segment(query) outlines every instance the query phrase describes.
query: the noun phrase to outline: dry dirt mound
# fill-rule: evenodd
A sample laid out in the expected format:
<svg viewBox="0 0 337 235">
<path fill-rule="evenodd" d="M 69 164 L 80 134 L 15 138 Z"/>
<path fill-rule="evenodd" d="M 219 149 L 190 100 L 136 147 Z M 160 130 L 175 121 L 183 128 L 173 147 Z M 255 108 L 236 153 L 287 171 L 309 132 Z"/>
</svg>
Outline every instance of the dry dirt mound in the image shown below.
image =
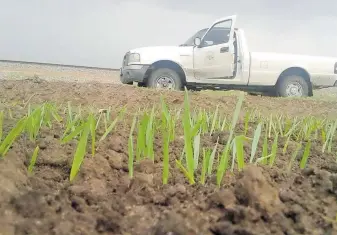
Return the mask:
<svg viewBox="0 0 337 235">
<path fill-rule="evenodd" d="M 184 176 L 175 166 L 173 160 L 180 157 L 183 141 L 178 139 L 170 145 L 172 161 L 168 185 L 162 185 L 161 141 L 157 139 L 155 143 L 156 162 L 143 160 L 135 165 L 135 178 L 130 180 L 128 176 L 128 130 L 121 129 L 109 136 L 98 149 L 94 157 L 88 154 L 74 183 L 69 183 L 70 166 L 75 147 L 73 142 L 62 146 L 58 140 L 63 131 L 55 127 L 53 130 L 43 129 L 39 141 L 41 148 L 33 175 L 27 174 L 27 165 L 35 146 L 22 137 L 16 142 L 6 158 L 0 161 L 0 234 L 9 235 L 32 235 L 47 234 L 56 235 L 83 234 L 182 235 L 253 235 L 287 234 L 330 235 L 337 234 L 337 228 L 335 219 L 337 211 L 337 165 L 332 154 L 315 153 L 307 169 L 286 173 L 282 168 L 289 156 L 281 155 L 278 163 L 274 168 L 249 165 L 242 172 L 226 175 L 224 185 L 220 190 L 210 180 L 205 187 L 198 184 L 190 186 Z M 132 105 L 145 100 L 148 104 L 158 102 L 158 93 L 139 89 L 98 85 L 81 85 L 75 84 L 68 87 L 60 83 L 14 83 L 6 82 L 1 89 L 0 94 L 2 101 L 28 100 L 32 95 L 31 102 L 40 102 L 46 100 L 54 100 L 61 103 L 70 100 L 78 104 L 103 106 L 127 104 Z M 249 97 L 245 106 L 259 106 L 266 111 L 272 107 L 287 106 L 290 114 L 308 114 L 319 108 L 321 104 L 302 101 L 297 101 L 291 105 L 287 101 L 271 102 L 264 105 L 268 98 Z M 234 107 L 236 100 L 232 97 L 221 98 L 197 94 L 192 95 L 193 103 L 205 107 L 215 102 L 225 110 Z M 181 104 L 183 96 L 178 93 L 171 93 L 170 105 Z M 333 111 L 332 104 L 327 103 L 325 107 L 316 112 L 321 114 Z M 299 110 L 299 107 L 309 107 L 313 110 L 307 109 Z"/>
</svg>

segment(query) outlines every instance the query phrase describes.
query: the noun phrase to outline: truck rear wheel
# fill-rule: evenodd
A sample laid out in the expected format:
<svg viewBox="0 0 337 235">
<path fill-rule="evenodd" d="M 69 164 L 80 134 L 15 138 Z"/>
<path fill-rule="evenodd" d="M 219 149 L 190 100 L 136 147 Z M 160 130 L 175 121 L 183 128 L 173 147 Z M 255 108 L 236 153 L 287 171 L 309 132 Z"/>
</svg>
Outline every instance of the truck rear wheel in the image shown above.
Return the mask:
<svg viewBox="0 0 337 235">
<path fill-rule="evenodd" d="M 149 77 L 147 82 L 147 86 L 151 88 L 161 89 L 174 90 L 182 90 L 182 84 L 181 79 L 178 73 L 175 71 L 171 69 L 165 68 L 160 68 L 155 70 L 154 70 Z"/>
<path fill-rule="evenodd" d="M 309 88 L 308 84 L 304 78 L 300 76 L 296 75 L 288 75 L 290 76 L 283 77 L 279 82 L 277 85 L 277 95 L 283 97 L 305 97 L 309 96 Z"/>
</svg>

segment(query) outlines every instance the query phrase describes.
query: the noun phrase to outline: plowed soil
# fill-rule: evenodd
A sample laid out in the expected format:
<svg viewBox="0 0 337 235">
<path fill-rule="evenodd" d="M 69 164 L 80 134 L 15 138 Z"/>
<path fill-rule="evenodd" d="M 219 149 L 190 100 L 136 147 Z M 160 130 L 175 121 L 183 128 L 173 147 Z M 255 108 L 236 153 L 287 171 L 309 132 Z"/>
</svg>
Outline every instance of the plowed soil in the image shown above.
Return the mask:
<svg viewBox="0 0 337 235">
<path fill-rule="evenodd" d="M 52 130 L 43 128 L 38 140 L 40 148 L 39 156 L 33 174 L 27 174 L 27 165 L 35 146 L 23 137 L 18 139 L 6 157 L 0 161 L 0 235 L 94 235 L 98 234 L 149 235 L 292 235 L 300 234 L 321 235 L 337 234 L 337 172 L 336 153 L 337 149 L 333 149 L 333 154 L 321 153 L 321 143 L 314 143 L 307 168 L 303 170 L 298 170 L 298 162 L 290 173 L 284 169 L 294 147 L 290 144 L 288 153 L 283 155 L 278 149 L 277 164 L 273 167 L 248 165 L 243 172 L 228 173 L 221 188 L 217 188 L 213 179 L 209 179 L 205 187 L 198 184 L 190 186 L 186 179 L 173 163 L 175 159 L 180 157 L 183 146 L 183 139 L 177 138 L 170 146 L 171 163 L 169 184 L 165 185 L 161 184 L 162 165 L 160 160 L 162 156 L 161 139 L 156 139 L 155 145 L 156 159 L 155 163 L 145 160 L 135 164 L 135 178 L 129 179 L 127 166 L 128 154 L 127 148 L 129 129 L 121 126 L 116 129 L 98 148 L 94 157 L 88 154 L 75 181 L 70 184 L 69 179 L 70 166 L 75 149 L 75 142 L 63 146 L 58 142 L 63 130 L 58 126 L 54 126 Z M 12 108 L 14 119 L 26 110 L 26 103 L 38 104 L 48 100 L 61 104 L 71 100 L 73 105 L 92 106 L 100 108 L 111 106 L 115 109 L 127 104 L 128 112 L 136 111 L 141 107 L 149 107 L 159 102 L 160 92 L 151 90 L 112 84 L 87 84 L 56 82 L 51 83 L 39 80 L 25 80 L 21 81 L 1 81 L 0 88 L 1 109 L 8 109 L 16 104 L 16 108 Z M 321 117 L 337 117 L 337 101 L 327 102 L 316 100 L 295 100 L 264 97 L 247 96 L 244 102 L 244 108 L 257 109 L 265 114 L 280 113 L 295 116 L 315 115 Z M 192 92 L 190 96 L 192 107 L 212 109 L 219 105 L 221 112 L 229 114 L 233 113 L 237 97 L 219 92 Z M 171 108 L 183 106 L 183 92 L 165 92 L 166 99 Z M 226 132 L 203 138 L 203 146 L 213 147 L 219 135 L 221 150 L 225 141 Z M 5 119 L 5 134 L 11 124 L 9 120 Z M 245 153 L 250 153 L 249 146 L 245 146 Z M 281 140 L 279 148 L 285 143 Z"/>
</svg>

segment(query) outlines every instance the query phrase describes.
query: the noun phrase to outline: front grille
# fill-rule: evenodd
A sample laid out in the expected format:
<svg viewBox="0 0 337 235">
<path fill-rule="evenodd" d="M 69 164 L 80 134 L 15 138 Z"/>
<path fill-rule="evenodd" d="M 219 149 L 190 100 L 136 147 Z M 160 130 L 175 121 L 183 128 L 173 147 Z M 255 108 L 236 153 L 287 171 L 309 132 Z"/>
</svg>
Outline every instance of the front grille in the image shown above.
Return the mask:
<svg viewBox="0 0 337 235">
<path fill-rule="evenodd" d="M 129 54 L 131 53 L 127 52 L 124 57 L 123 60 L 123 67 L 127 66 L 128 64 Z"/>
</svg>

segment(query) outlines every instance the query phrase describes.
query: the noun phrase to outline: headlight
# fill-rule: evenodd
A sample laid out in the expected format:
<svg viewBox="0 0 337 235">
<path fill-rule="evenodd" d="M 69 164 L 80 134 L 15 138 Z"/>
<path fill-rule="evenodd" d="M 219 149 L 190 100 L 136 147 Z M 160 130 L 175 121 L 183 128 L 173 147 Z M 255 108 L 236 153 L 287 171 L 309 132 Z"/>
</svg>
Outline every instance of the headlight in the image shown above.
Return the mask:
<svg viewBox="0 0 337 235">
<path fill-rule="evenodd" d="M 129 56 L 128 60 L 128 64 L 136 63 L 140 63 L 140 54 L 136 53 L 131 53 Z"/>
</svg>

